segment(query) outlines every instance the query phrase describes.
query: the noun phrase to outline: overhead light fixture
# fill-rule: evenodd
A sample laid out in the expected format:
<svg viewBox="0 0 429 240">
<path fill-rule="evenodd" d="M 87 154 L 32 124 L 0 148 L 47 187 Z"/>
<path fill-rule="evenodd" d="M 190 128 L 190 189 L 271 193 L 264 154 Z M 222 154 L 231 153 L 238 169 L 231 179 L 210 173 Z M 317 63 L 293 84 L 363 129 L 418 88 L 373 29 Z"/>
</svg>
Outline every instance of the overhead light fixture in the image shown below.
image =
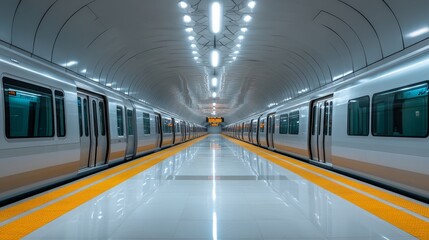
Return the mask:
<svg viewBox="0 0 429 240">
<path fill-rule="evenodd" d="M 112 83 L 106 83 L 107 88 L 108 87 L 111 87 L 112 85 Z"/>
<path fill-rule="evenodd" d="M 243 27 L 242 29 L 241 27 L 241 32 L 245 33 L 246 32 L 249 30 L 245 27 Z"/>
<path fill-rule="evenodd" d="M 198 60 L 198 57 L 196 56 L 193 58 L 196 60 Z"/>
<path fill-rule="evenodd" d="M 185 31 L 189 33 L 193 31 L 193 28 L 189 27 L 190 28 L 186 28 Z"/>
<path fill-rule="evenodd" d="M 429 32 L 429 27 L 424 27 L 419 29 L 418 29 L 406 35 L 409 37 L 412 38 L 425 34 Z"/>
<path fill-rule="evenodd" d="M 234 56 L 233 59 L 234 60 L 236 60 L 238 58 Z"/>
<path fill-rule="evenodd" d="M 250 22 L 252 19 L 253 18 L 249 15 L 245 15 L 244 17 L 244 21 L 246 22 Z"/>
<path fill-rule="evenodd" d="M 191 48 L 196 48 L 196 44 L 191 44 Z"/>
<path fill-rule="evenodd" d="M 211 55 L 211 63 L 212 67 L 218 67 L 219 63 L 219 52 L 216 50 L 212 50 Z"/>
<path fill-rule="evenodd" d="M 181 1 L 180 0 L 179 5 L 182 9 L 184 9 L 188 7 L 188 4 L 185 2 L 183 1 Z"/>
<path fill-rule="evenodd" d="M 216 92 L 213 92 L 212 95 L 213 98 L 216 98 L 217 94 Z"/>
<path fill-rule="evenodd" d="M 210 23 L 211 31 L 215 34 L 219 33 L 221 31 L 222 13 L 222 8 L 220 3 L 218 2 L 214 2 L 211 4 L 210 15 Z"/>
<path fill-rule="evenodd" d="M 192 51 L 192 54 L 197 54 L 199 52 L 195 51 Z"/>
<path fill-rule="evenodd" d="M 242 36 L 241 34 L 238 38 L 239 40 L 243 40 L 244 38 L 243 34 Z"/>
<path fill-rule="evenodd" d="M 84 69 L 80 72 L 83 73 L 85 74 L 87 71 L 87 69 Z"/>
<path fill-rule="evenodd" d="M 196 38 L 193 36 L 189 36 L 188 39 L 192 41 L 193 40 Z"/>
<path fill-rule="evenodd" d="M 248 7 L 252 9 L 255 7 L 256 3 L 255 1 L 251 1 L 248 3 Z"/>
<path fill-rule="evenodd" d="M 241 47 L 241 44 L 239 44 L 235 45 L 239 48 Z"/>
<path fill-rule="evenodd" d="M 214 106 L 216 106 L 216 103 L 211 104 Z"/>
<path fill-rule="evenodd" d="M 60 65 L 64 67 L 68 67 L 78 64 L 78 62 L 76 61 L 70 61 L 68 62 Z"/>
<path fill-rule="evenodd" d="M 218 83 L 218 79 L 215 77 L 213 77 L 211 81 L 212 86 L 215 87 L 216 87 Z"/>
<path fill-rule="evenodd" d="M 234 54 L 238 54 L 239 53 L 238 49 L 237 51 L 234 51 Z"/>
<path fill-rule="evenodd" d="M 212 115 L 216 115 L 216 111 L 215 113 L 213 110 Z"/>
<path fill-rule="evenodd" d="M 189 15 L 185 15 L 183 18 L 183 20 L 186 24 L 187 23 L 191 22 L 192 19 L 191 18 Z"/>
</svg>

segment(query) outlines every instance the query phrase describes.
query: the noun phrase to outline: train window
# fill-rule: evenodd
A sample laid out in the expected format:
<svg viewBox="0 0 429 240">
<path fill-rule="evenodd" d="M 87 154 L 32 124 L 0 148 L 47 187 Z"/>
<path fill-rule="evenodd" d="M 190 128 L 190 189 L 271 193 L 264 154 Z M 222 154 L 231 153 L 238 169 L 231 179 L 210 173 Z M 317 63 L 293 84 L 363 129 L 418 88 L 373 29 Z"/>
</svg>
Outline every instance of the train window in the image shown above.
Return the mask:
<svg viewBox="0 0 429 240">
<path fill-rule="evenodd" d="M 80 97 L 78 97 L 78 111 L 79 123 L 79 127 L 80 137 L 84 136 L 83 135 L 82 119 L 82 102 Z"/>
<path fill-rule="evenodd" d="M 329 105 L 330 109 L 329 111 L 330 113 L 329 116 L 330 114 L 329 123 L 329 136 L 333 135 L 332 134 L 332 127 L 333 111 L 333 103 L 331 100 Z"/>
<path fill-rule="evenodd" d="M 289 134 L 298 134 L 299 132 L 299 111 L 294 111 L 289 114 Z"/>
<path fill-rule="evenodd" d="M 281 115 L 280 116 L 280 123 L 279 134 L 287 134 L 288 132 L 288 123 L 289 119 L 288 114 L 283 114 Z"/>
<path fill-rule="evenodd" d="M 97 112 L 97 104 L 95 100 L 92 100 L 93 117 L 94 129 L 94 134 L 96 138 L 98 135 L 98 129 Z"/>
<path fill-rule="evenodd" d="M 172 133 L 172 126 L 171 119 L 163 119 L 163 133 Z"/>
<path fill-rule="evenodd" d="M 265 126 L 265 120 L 261 120 L 260 127 L 260 132 L 264 132 Z"/>
<path fill-rule="evenodd" d="M 312 111 L 311 129 L 311 135 L 315 135 L 316 128 L 317 118 L 317 107 L 315 106 L 313 106 Z"/>
<path fill-rule="evenodd" d="M 89 130 L 88 125 L 89 121 L 88 116 L 88 103 L 86 98 L 84 98 L 83 103 L 84 122 L 85 136 L 89 137 Z"/>
<path fill-rule="evenodd" d="M 404 87 L 400 89 L 391 90 L 391 91 L 374 94 L 372 106 L 372 134 L 375 136 L 411 137 L 428 137 L 428 83 L 421 83 L 416 85 Z"/>
<path fill-rule="evenodd" d="M 133 120 L 133 110 L 127 110 L 127 134 L 130 135 L 134 135 Z"/>
<path fill-rule="evenodd" d="M 104 103 L 100 101 L 99 104 L 99 109 L 100 121 L 100 125 L 101 135 L 104 136 L 105 136 L 106 132 L 105 122 L 104 105 Z"/>
<path fill-rule="evenodd" d="M 365 96 L 359 98 L 353 99 L 348 101 L 347 133 L 348 135 L 357 136 L 369 136 L 369 106 L 370 100 L 369 96 Z"/>
<path fill-rule="evenodd" d="M 7 138 L 24 138 L 47 137 L 54 137 L 54 132 L 53 113 L 52 92 L 50 89 L 19 81 L 5 77 L 3 77 L 5 106 L 5 125 Z"/>
<path fill-rule="evenodd" d="M 117 130 L 118 136 L 123 136 L 124 134 L 124 128 L 123 123 L 124 125 L 123 112 L 123 108 L 121 106 L 117 106 L 116 108 L 117 116 Z"/>
<path fill-rule="evenodd" d="M 64 100 L 64 93 L 60 91 L 56 90 L 55 91 L 55 100 L 56 114 L 57 134 L 58 137 L 63 137 L 66 135 L 65 120 Z"/>
<path fill-rule="evenodd" d="M 150 115 L 147 113 L 143 113 L 143 124 L 144 134 L 151 134 L 150 131 Z"/>
<path fill-rule="evenodd" d="M 179 123 L 176 123 L 175 128 L 175 130 L 177 133 L 180 132 Z"/>
</svg>

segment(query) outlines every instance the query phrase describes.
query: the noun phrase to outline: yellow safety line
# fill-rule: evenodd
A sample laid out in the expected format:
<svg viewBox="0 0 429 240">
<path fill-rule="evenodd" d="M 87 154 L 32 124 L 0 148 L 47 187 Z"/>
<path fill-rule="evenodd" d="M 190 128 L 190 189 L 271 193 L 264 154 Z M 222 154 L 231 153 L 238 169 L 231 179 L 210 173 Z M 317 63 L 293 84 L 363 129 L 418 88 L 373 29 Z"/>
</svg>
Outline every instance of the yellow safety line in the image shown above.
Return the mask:
<svg viewBox="0 0 429 240">
<path fill-rule="evenodd" d="M 340 197 L 354 204 L 391 224 L 420 239 L 429 239 L 429 223 L 419 218 L 359 192 L 346 187 L 340 184 L 311 172 L 303 169 L 297 165 L 303 166 L 308 169 L 318 169 L 317 173 L 320 173 L 324 175 L 332 175 L 334 180 L 341 182 L 345 182 L 346 178 L 332 174 L 326 170 L 312 166 L 276 153 L 227 137 L 228 139 L 238 145 L 247 149 L 268 160 L 293 172 Z M 396 204 L 396 198 L 390 197 L 385 200 Z M 368 188 L 370 194 L 381 191 L 373 188 Z M 397 203 L 402 204 L 407 200 L 402 199 Z M 353 186 L 359 186 L 360 183 L 354 183 Z M 415 203 L 409 201 L 411 206 Z"/>
<path fill-rule="evenodd" d="M 38 210 L 28 214 L 0 227 L 0 239 L 4 240 L 15 239 L 20 239 L 57 218 L 106 191 L 107 191 L 121 183 L 177 153 L 205 138 L 203 137 L 168 149 L 167 155 L 162 152 L 154 153 L 162 156 L 153 157 L 153 155 L 144 157 L 124 165 L 128 165 L 128 167 L 120 165 L 118 168 L 125 169 L 124 171 L 69 196 L 49 205 L 45 206 Z M 63 191 L 54 191 L 49 193 L 50 197 L 41 199 L 56 199 L 62 197 Z M 16 206 L 15 212 L 22 212 L 19 208 L 20 205 L 25 209 L 27 209 L 31 206 L 23 203 Z M 42 202 L 40 199 L 36 201 L 32 201 L 32 204 L 38 204 Z M 84 185 L 79 182 L 75 184 L 83 187 Z M 130 165 L 134 166 L 140 163 L 143 163 L 135 167 L 129 167 Z M 41 206 L 39 205 L 33 205 L 33 208 Z M 105 175 L 103 172 L 98 175 Z M 87 178 L 84 183 L 88 183 Z M 147 160 L 150 156 L 151 160 Z"/>
</svg>

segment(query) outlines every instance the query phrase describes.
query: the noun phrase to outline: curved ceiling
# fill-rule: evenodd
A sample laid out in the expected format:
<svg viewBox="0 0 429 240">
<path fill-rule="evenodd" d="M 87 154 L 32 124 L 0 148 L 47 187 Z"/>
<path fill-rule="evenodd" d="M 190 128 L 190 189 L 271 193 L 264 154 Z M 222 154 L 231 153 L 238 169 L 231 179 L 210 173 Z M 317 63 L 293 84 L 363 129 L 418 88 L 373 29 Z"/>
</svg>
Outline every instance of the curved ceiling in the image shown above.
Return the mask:
<svg viewBox="0 0 429 240">
<path fill-rule="evenodd" d="M 267 109 L 270 103 L 281 103 L 321 87 L 368 66 L 424 40 L 429 38 L 429 0 L 402 1 L 404 0 L 272 0 L 256 1 L 256 7 L 250 10 L 247 5 L 250 0 L 223 0 L 223 32 L 217 36 L 216 42 L 208 29 L 208 0 L 187 0 L 188 8 L 182 10 L 176 1 L 130 0 L 5 0 L 0 2 L 0 41 L 58 65 L 62 65 L 92 81 L 114 88 L 138 99 L 173 112 L 186 119 L 202 122 L 204 117 L 211 113 L 213 101 L 217 103 L 217 114 L 225 117 L 229 123 L 253 113 Z M 222 54 L 222 66 L 216 69 L 221 76 L 221 83 L 216 99 L 212 98 L 209 79 L 213 71 L 209 63 L 209 53 L 216 43 Z M 181 20 L 186 13 L 193 19 L 189 24 Z M 252 15 L 252 20 L 247 23 L 243 21 L 246 14 Z M 191 42 L 196 43 L 197 55 L 192 53 Z M 240 52 L 234 62 L 231 55 L 236 50 Z M 191 34 L 185 31 L 185 27 L 193 27 Z M 241 27 L 248 27 L 248 32 L 240 32 Z M 245 36 L 243 42 L 238 39 L 239 35 Z M 196 38 L 191 41 L 187 38 L 191 35 Z M 240 48 L 236 47 L 237 42 L 241 44 Z"/>
</svg>

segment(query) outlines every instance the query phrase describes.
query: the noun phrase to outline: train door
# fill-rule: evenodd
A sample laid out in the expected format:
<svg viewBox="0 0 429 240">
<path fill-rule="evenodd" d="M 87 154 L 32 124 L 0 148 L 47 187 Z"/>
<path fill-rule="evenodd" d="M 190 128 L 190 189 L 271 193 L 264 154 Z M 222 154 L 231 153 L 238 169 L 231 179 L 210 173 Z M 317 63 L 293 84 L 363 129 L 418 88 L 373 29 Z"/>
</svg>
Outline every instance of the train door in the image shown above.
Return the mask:
<svg viewBox="0 0 429 240">
<path fill-rule="evenodd" d="M 126 108 L 126 120 L 127 138 L 126 157 L 127 158 L 131 158 L 134 156 L 136 147 L 135 124 L 136 126 L 135 119 L 135 114 L 133 109 L 132 107 L 130 108 Z"/>
<path fill-rule="evenodd" d="M 273 137 L 275 130 L 275 113 L 270 113 L 267 117 L 267 145 L 269 149 L 273 149 L 274 147 L 274 141 Z"/>
<path fill-rule="evenodd" d="M 157 137 L 157 145 L 160 149 L 162 145 L 162 138 L 161 121 L 161 115 L 159 113 L 155 113 L 155 126 Z"/>
<path fill-rule="evenodd" d="M 105 164 L 106 160 L 108 144 L 106 128 L 107 130 L 106 121 L 105 102 L 102 97 L 79 92 L 77 97 L 78 105 L 79 124 L 80 136 L 80 143 L 81 151 L 80 160 L 81 164 L 80 168 L 82 169 L 95 167 L 96 166 Z"/>
<path fill-rule="evenodd" d="M 331 148 L 332 122 L 332 118 L 333 104 L 332 95 L 324 98 L 313 101 L 311 105 L 310 140 L 310 144 L 311 156 L 312 160 L 324 163 L 331 163 Z"/>
</svg>

